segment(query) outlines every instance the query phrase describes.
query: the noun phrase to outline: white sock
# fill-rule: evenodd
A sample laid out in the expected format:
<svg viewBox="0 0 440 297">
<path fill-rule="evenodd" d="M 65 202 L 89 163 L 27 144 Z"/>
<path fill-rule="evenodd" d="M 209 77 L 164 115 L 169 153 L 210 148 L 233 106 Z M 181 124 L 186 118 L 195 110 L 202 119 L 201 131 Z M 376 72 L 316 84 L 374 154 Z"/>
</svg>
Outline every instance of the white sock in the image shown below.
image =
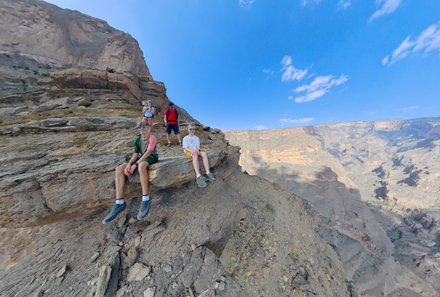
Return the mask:
<svg viewBox="0 0 440 297">
<path fill-rule="evenodd" d="M 143 195 L 142 197 L 142 201 L 149 201 L 150 199 L 149 195 L 147 194 L 148 195 Z"/>
<path fill-rule="evenodd" d="M 211 173 L 210 172 L 209 169 L 206 173 L 207 174 Z"/>
<path fill-rule="evenodd" d="M 200 177 L 201 175 L 202 174 L 198 174 L 196 177 L 196 179 Z"/>
<path fill-rule="evenodd" d="M 119 199 L 117 199 L 116 201 L 116 205 L 117 204 L 121 205 L 125 203 L 123 198 Z"/>
</svg>

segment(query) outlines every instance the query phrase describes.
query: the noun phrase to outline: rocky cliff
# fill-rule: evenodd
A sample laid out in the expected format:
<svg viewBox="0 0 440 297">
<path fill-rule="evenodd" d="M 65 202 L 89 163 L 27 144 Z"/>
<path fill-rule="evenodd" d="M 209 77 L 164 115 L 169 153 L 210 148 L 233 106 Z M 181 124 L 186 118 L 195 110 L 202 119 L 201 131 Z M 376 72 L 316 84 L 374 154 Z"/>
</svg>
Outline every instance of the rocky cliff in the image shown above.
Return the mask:
<svg viewBox="0 0 440 297">
<path fill-rule="evenodd" d="M 319 225 L 319 232 L 334 248 L 343 261 L 347 276 L 361 296 L 440 296 L 440 287 L 438 281 L 440 274 L 440 228 L 439 224 L 440 214 L 440 174 L 440 117 L 405 121 L 362 122 L 262 131 L 227 131 L 226 135 L 231 144 L 242 146 L 240 164 L 248 173 L 260 176 L 276 183 L 283 189 L 300 197 L 309 213 Z"/>
<path fill-rule="evenodd" d="M 189 123 L 196 123 L 198 133 L 218 179 L 203 190 L 196 187 L 191 162 L 176 144 L 168 149 L 160 113 L 169 101 L 164 84 L 153 80 L 136 43 L 131 37 L 112 28 L 102 21 L 39 1 L 1 1 L 1 55 L 0 72 L 2 76 L 0 94 L 0 188 L 0 296 L 350 296 L 349 287 L 338 255 L 315 231 L 312 222 L 295 196 L 264 180 L 244 174 L 238 165 L 238 148 L 226 145 L 222 131 L 201 125 L 182 109 L 181 126 L 183 132 Z M 137 182 L 129 184 L 125 194 L 130 206 L 115 222 L 105 226 L 100 223 L 114 200 L 114 168 L 130 156 L 136 123 L 141 114 L 140 99 L 148 96 L 159 110 L 152 130 L 159 140 L 158 150 L 160 161 L 150 169 L 152 208 L 145 222 L 134 219 L 139 203 L 140 186 Z"/>
</svg>

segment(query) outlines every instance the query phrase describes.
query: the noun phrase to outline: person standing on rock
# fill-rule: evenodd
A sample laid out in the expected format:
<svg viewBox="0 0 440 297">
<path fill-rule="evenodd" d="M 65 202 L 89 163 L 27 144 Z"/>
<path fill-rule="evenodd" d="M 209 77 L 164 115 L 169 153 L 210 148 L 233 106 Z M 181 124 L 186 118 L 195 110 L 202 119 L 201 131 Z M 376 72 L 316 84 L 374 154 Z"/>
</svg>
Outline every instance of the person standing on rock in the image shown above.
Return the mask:
<svg viewBox="0 0 440 297">
<path fill-rule="evenodd" d="M 194 170 L 196 174 L 196 182 L 198 187 L 202 188 L 206 187 L 206 180 L 211 182 L 215 181 L 215 176 L 210 172 L 209 167 L 209 163 L 208 156 L 206 152 L 200 149 L 200 142 L 199 138 L 195 134 L 196 129 L 194 125 L 189 125 L 188 130 L 189 134 L 183 138 L 183 148 L 186 156 L 192 157 L 192 161 Z M 206 174 L 206 178 L 200 174 L 199 163 L 199 155 L 202 159 L 202 160 Z"/>
<path fill-rule="evenodd" d="M 156 163 L 158 160 L 158 155 L 156 149 L 157 141 L 155 136 L 151 132 L 151 127 L 146 119 L 143 118 L 139 123 L 137 127 L 140 133 L 134 138 L 134 152 L 129 162 L 120 165 L 116 168 L 115 172 L 116 202 L 102 222 L 104 224 L 106 224 L 113 220 L 127 207 L 123 197 L 126 178 L 131 181 L 135 175 L 139 175 L 142 191 L 142 199 L 139 211 L 137 217 L 138 221 L 146 217 L 149 211 L 151 202 L 149 194 L 149 166 Z"/>
<path fill-rule="evenodd" d="M 152 101 L 149 99 L 143 102 L 143 117 L 148 120 L 147 121 L 149 126 L 152 127 L 155 109 L 156 108 L 152 105 Z"/>
<path fill-rule="evenodd" d="M 167 109 L 164 112 L 164 122 L 166 126 L 167 142 L 167 146 L 170 147 L 171 143 L 170 138 L 171 130 L 173 130 L 178 139 L 179 145 L 183 144 L 181 142 L 179 127 L 179 123 L 178 119 L 179 113 L 177 109 L 175 107 L 174 103 L 170 102 Z"/>
</svg>

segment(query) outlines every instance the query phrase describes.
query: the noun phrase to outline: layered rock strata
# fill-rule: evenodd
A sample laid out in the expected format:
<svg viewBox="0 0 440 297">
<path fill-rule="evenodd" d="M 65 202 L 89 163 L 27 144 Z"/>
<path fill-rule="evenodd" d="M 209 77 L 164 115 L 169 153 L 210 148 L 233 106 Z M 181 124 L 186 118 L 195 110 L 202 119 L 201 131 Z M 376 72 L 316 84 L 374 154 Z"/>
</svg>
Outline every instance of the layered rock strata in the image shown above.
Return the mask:
<svg viewBox="0 0 440 297">
<path fill-rule="evenodd" d="M 227 138 L 231 143 L 241 147 L 240 163 L 248 173 L 258 175 L 276 183 L 282 188 L 301 197 L 310 214 L 319 224 L 319 232 L 334 248 L 342 258 L 348 278 L 361 296 L 439 296 L 440 288 L 436 280 L 440 277 L 439 238 L 440 201 L 438 195 L 440 188 L 439 163 L 434 161 L 440 159 L 440 118 L 430 118 L 417 120 L 349 123 L 263 131 L 226 131 Z"/>
<path fill-rule="evenodd" d="M 161 114 L 169 102 L 164 84 L 153 80 L 136 43 L 131 37 L 108 26 L 103 22 L 69 10 L 62 10 L 40 1 L 4 1 L 0 3 L 2 29 L 0 35 L 2 50 L 0 72 L 6 78 L 1 81 L 0 104 L 0 188 L 0 291 L 2 296 L 300 296 L 348 296 L 349 292 L 339 257 L 319 236 L 296 197 L 259 178 L 247 176 L 238 166 L 238 149 L 227 145 L 221 131 L 203 126 L 181 108 L 181 128 L 184 132 L 188 123 L 195 123 L 199 137 L 218 178 L 204 189 L 197 189 L 190 159 L 185 157 L 180 146 L 165 147 L 166 141 Z M 141 114 L 140 99 L 150 97 L 159 111 L 152 129 L 158 140 L 159 162 L 150 168 L 152 208 L 145 222 L 135 220 L 139 204 L 140 185 L 136 182 L 128 185 L 125 195 L 129 207 L 114 222 L 104 226 L 101 221 L 114 200 L 114 168 L 131 156 L 133 138 L 137 132 L 135 125 Z"/>
</svg>

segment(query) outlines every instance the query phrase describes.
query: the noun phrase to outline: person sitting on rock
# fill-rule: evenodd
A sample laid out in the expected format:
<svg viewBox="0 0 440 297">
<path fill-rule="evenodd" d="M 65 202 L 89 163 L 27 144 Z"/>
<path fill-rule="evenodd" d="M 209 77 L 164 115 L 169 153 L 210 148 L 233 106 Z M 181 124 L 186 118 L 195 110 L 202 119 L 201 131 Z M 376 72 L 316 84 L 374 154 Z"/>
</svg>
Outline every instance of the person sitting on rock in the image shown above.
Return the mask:
<svg viewBox="0 0 440 297">
<path fill-rule="evenodd" d="M 178 119 L 179 113 L 177 109 L 175 107 L 174 103 L 170 102 L 167 109 L 164 112 L 164 122 L 166 126 L 167 142 L 167 146 L 171 146 L 170 136 L 171 132 L 171 130 L 173 130 L 178 139 L 180 145 L 182 144 L 181 141 L 179 129 L 179 123 Z"/>
<path fill-rule="evenodd" d="M 212 182 L 215 181 L 215 176 L 210 172 L 209 167 L 209 163 L 208 156 L 206 152 L 200 149 L 200 142 L 199 138 L 195 134 L 196 129 L 194 125 L 189 125 L 188 128 L 189 134 L 183 138 L 183 148 L 185 153 L 188 157 L 191 156 L 194 170 L 196 174 L 196 182 L 198 187 L 202 188 L 206 187 L 206 179 Z M 200 174 L 199 165 L 199 155 L 202 159 L 203 164 L 206 172 L 206 178 Z"/>
<path fill-rule="evenodd" d="M 134 152 L 129 162 L 118 166 L 115 171 L 116 201 L 108 214 L 103 221 L 103 225 L 115 219 L 126 207 L 126 204 L 123 197 L 124 187 L 126 182 L 126 178 L 131 181 L 136 175 L 139 175 L 142 191 L 142 199 L 139 211 L 137 217 L 138 221 L 146 217 L 150 209 L 151 199 L 149 195 L 149 166 L 156 163 L 158 160 L 158 155 L 156 151 L 156 147 L 157 141 L 155 136 L 151 132 L 151 128 L 146 119 L 142 118 L 137 127 L 140 133 L 134 138 Z"/>
<path fill-rule="evenodd" d="M 143 108 L 143 117 L 148 120 L 147 121 L 149 126 L 152 127 L 153 123 L 155 108 L 152 104 L 152 101 L 149 99 L 143 102 L 144 107 Z"/>
</svg>

